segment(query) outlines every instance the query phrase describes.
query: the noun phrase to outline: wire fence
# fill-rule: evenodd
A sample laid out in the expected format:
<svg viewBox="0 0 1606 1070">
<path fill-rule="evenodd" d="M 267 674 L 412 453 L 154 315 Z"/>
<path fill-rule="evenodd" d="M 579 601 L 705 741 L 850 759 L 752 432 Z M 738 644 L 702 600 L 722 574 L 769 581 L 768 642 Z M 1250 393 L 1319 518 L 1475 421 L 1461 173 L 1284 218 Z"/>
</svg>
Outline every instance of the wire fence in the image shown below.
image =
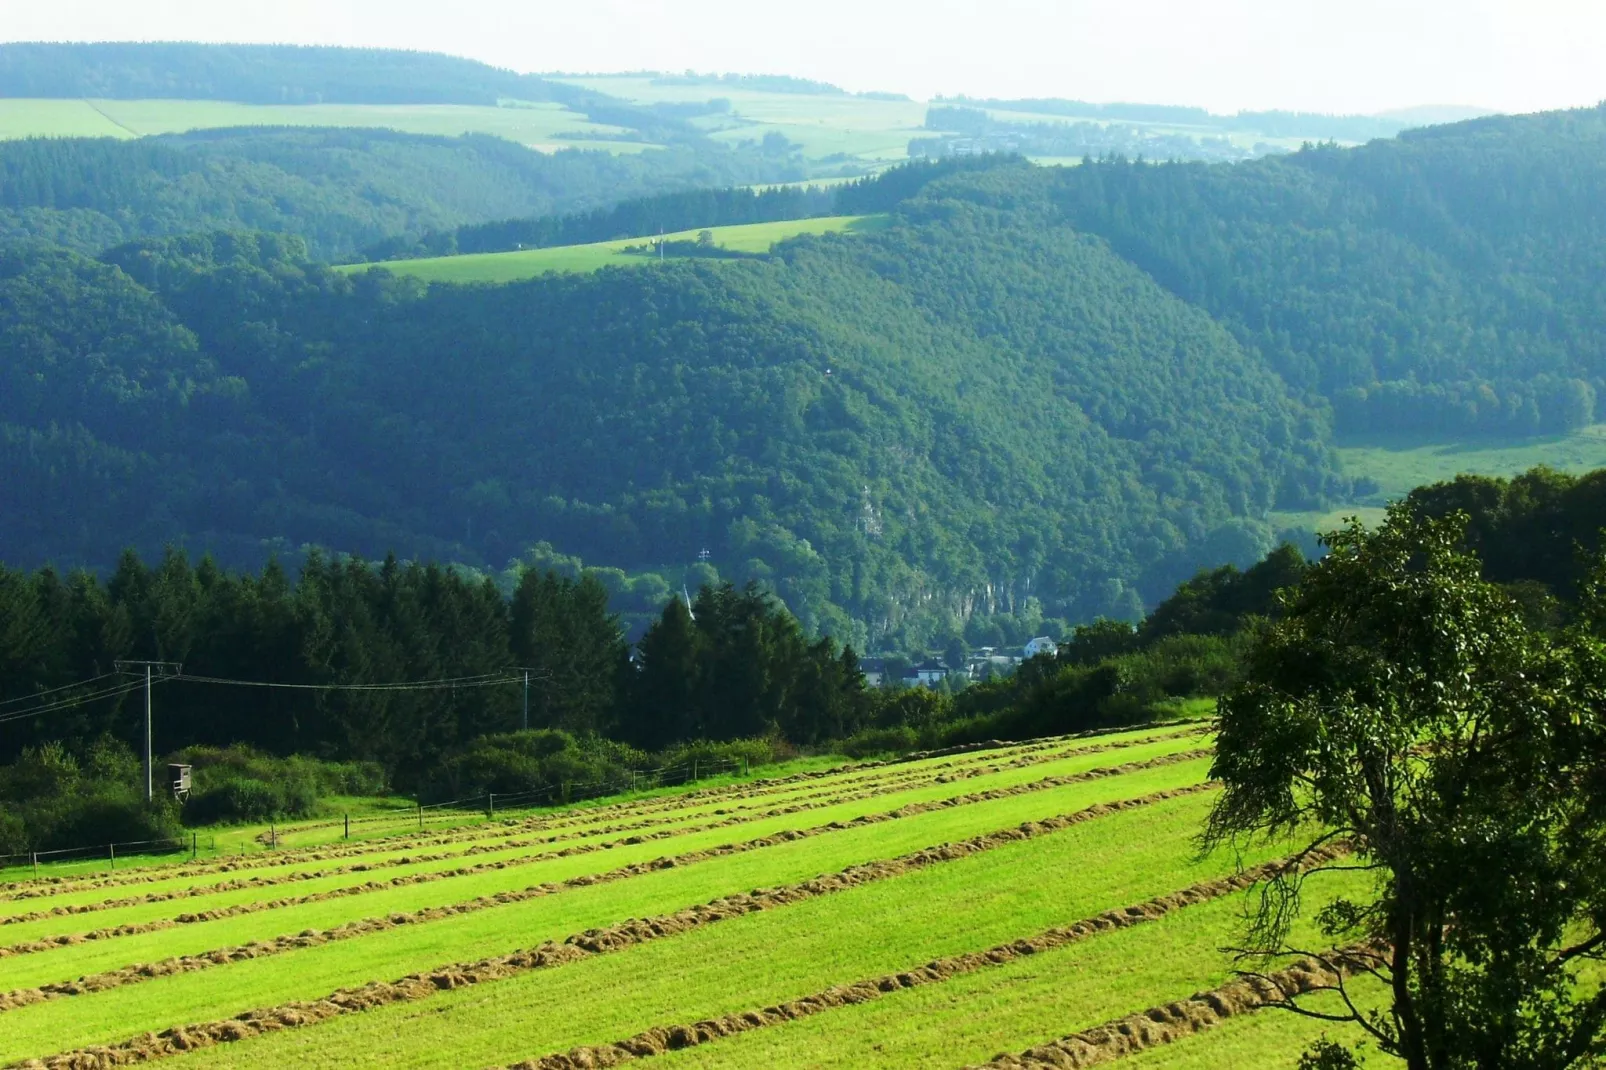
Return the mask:
<svg viewBox="0 0 1606 1070">
<path fill-rule="evenodd" d="M 200 849 L 198 834 L 193 833 L 187 836 L 148 840 L 107 843 L 57 849 L 0 854 L 0 869 L 31 866 L 36 875 L 41 862 L 67 862 L 77 860 L 106 860 L 110 869 L 115 870 L 118 859 L 142 856 L 185 853 L 195 857 Z"/>
<path fill-rule="evenodd" d="M 354 818 L 293 826 L 300 832 L 344 825 L 347 838 L 353 825 L 415 823 L 422 829 L 431 814 L 480 812 L 493 819 L 498 808 L 515 809 L 565 805 L 611 795 L 683 785 L 707 778 L 732 773 L 748 774 L 748 763 L 744 758 L 689 762 L 655 769 L 629 771 L 617 777 L 589 782 L 559 781 L 518 792 L 492 793 L 395 809 Z M 105 859 L 113 871 L 119 857 L 185 853 L 197 858 L 202 848 L 196 832 L 185 837 L 100 844 L 0 855 L 0 869 L 31 866 L 37 877 L 39 863 Z M 278 848 L 277 824 L 271 822 L 263 846 Z M 212 837 L 210 851 L 216 853 L 216 840 Z"/>
</svg>

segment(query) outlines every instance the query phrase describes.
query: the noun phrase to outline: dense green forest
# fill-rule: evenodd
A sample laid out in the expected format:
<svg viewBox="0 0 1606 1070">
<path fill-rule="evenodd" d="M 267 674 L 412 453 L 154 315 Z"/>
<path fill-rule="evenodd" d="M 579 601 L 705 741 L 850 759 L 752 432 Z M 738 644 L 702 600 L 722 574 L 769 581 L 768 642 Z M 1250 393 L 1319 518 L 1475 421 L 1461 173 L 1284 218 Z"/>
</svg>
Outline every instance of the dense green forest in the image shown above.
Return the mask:
<svg viewBox="0 0 1606 1070">
<path fill-rule="evenodd" d="M 1600 373 L 1606 112 L 1596 109 L 1437 127 L 1349 151 L 1327 147 L 1236 166 L 1157 165 L 1110 159 L 1058 170 L 999 156 L 910 165 L 832 193 L 832 211 L 891 213 L 885 231 L 789 241 L 765 258 L 656 265 L 492 287 L 430 286 L 377 271 L 344 277 L 315 261 L 300 238 L 234 231 L 135 240 L 93 258 L 33 241 L 0 256 L 0 332 L 8 351 L 0 413 L 7 562 L 107 565 L 129 543 L 150 554 L 177 540 L 241 567 L 322 545 L 376 560 L 388 552 L 494 570 L 543 550 L 624 571 L 660 596 L 705 549 L 716 576 L 775 590 L 806 625 L 864 649 L 917 649 L 957 634 L 1006 636 L 1107 616 L 1134 619 L 1200 565 L 1252 561 L 1277 540 L 1270 512 L 1324 507 L 1347 490 L 1329 451 L 1335 433 L 1504 434 L 1566 430 L 1594 421 Z M 483 241 L 554 240 L 686 211 L 740 214 L 790 202 L 729 190 L 491 227 Z M 57 174 L 48 143 L 25 143 L 16 196 L 113 210 L 131 201 L 100 145 Z M 156 171 L 191 150 L 136 144 Z"/>
<path fill-rule="evenodd" d="M 574 89 L 535 77 L 494 68 L 480 62 L 441 54 L 380 49 L 262 45 L 216 45 L 175 42 L 154 43 L 108 42 L 100 43 L 0 43 L 0 96 L 29 98 L 207 99 L 266 104 L 346 103 L 355 104 L 396 104 L 419 103 L 493 105 L 506 98 L 534 101 L 561 100 Z"/>
<path fill-rule="evenodd" d="M 1411 432 L 1426 436 L 1559 432 L 1592 422 L 1602 378 L 1600 343 L 1606 299 L 1606 107 L 1519 117 L 1497 117 L 1414 131 L 1355 149 L 1323 147 L 1231 168 L 1184 165 L 1146 166 L 1120 161 L 1054 172 L 1046 195 L 1068 224 L 1097 235 L 1175 294 L 1208 311 L 1269 362 L 1296 392 L 1329 401 L 1340 433 Z"/>
<path fill-rule="evenodd" d="M 0 143 L 0 241 L 45 241 L 93 254 L 130 240 L 217 229 L 274 231 L 303 237 L 314 256 L 341 259 L 379 241 L 409 244 L 427 233 L 512 217 L 596 213 L 618 202 L 664 192 L 801 178 L 789 160 L 715 146 L 676 146 L 633 155 L 574 150 L 545 154 L 490 136 L 430 137 L 377 130 L 253 128 L 209 131 L 128 141 L 104 139 L 34 139 Z"/>
<path fill-rule="evenodd" d="M 11 561 L 107 561 L 125 541 L 153 550 L 182 533 L 233 562 L 260 556 L 265 540 L 499 565 L 541 538 L 592 563 L 634 567 L 692 558 L 705 546 L 726 578 L 770 583 L 807 622 L 866 648 L 903 632 L 959 628 L 973 613 L 1022 612 L 1033 598 L 1048 617 L 1132 616 L 1203 560 L 1254 559 L 1272 540 L 1258 517 L 1278 502 L 1315 503 L 1337 486 L 1316 419 L 1223 331 L 1088 238 L 984 206 L 954 204 L 876 235 L 794 242 L 770 260 L 676 264 L 495 287 L 432 287 L 379 272 L 347 278 L 308 262 L 287 239 L 212 236 L 141 243 L 112 250 L 101 263 L 59 252 L 19 254 L 5 265 L 5 329 L 16 351 L 3 410 L 8 452 L 22 470 L 6 487 Z"/>
</svg>

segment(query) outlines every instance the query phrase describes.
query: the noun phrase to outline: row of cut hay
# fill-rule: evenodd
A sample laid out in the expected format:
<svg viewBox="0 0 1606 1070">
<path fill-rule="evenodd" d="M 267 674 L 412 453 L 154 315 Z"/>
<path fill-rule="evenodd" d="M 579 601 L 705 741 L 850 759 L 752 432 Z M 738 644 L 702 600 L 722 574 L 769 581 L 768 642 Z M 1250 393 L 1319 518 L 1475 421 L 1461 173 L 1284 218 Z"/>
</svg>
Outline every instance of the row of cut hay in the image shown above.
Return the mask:
<svg viewBox="0 0 1606 1070">
<path fill-rule="evenodd" d="M 195 954 L 175 956 L 159 961 L 132 964 L 69 981 L 54 982 L 0 994 L 0 1013 L 50 1000 L 101 992 L 162 977 L 245 961 L 411 925 L 417 925 L 556 894 L 566 889 L 624 880 L 660 869 L 694 864 L 809 838 L 949 808 L 1029 794 L 1080 783 L 1115 777 L 1201 758 L 1206 753 L 1194 751 L 1021 784 L 903 806 L 896 809 L 802 829 L 788 830 L 761 838 L 628 865 L 600 873 L 588 873 L 560 882 L 547 882 L 447 906 L 357 919 L 331 930 L 308 930 L 240 946 L 216 948 Z"/>
<path fill-rule="evenodd" d="M 446 966 L 390 982 L 335 992 L 321 1000 L 293 1002 L 205 1024 L 175 1028 L 109 1045 L 62 1053 L 27 1064 L 55 1068 L 122 1065 L 175 1055 L 187 1051 L 314 1024 L 384 1006 L 429 998 L 438 992 L 480 984 L 624 950 L 651 941 L 680 935 L 722 921 L 819 898 L 1055 833 L 1081 823 L 1201 792 L 1205 784 L 1109 803 L 877 862 L 862 864 L 793 885 L 732 895 L 667 915 L 626 921 L 611 927 L 589 931 L 506 956 Z"/>
<path fill-rule="evenodd" d="M 924 769 L 909 770 L 905 762 L 895 760 L 820 771 L 808 771 L 769 780 L 724 786 L 646 800 L 628 800 L 600 807 L 541 814 L 505 822 L 488 831 L 483 824 L 469 830 L 410 832 L 395 837 L 336 847 L 320 846 L 281 851 L 270 857 L 250 856 L 200 863 L 186 861 L 145 867 L 134 872 L 91 879 L 46 878 L 5 885 L 0 901 L 55 897 L 85 890 L 132 886 L 213 873 L 239 874 L 262 870 L 468 841 L 525 835 L 538 830 L 564 828 L 579 829 L 610 822 L 803 790 L 819 780 L 841 781 L 868 769 L 867 784 L 874 778 L 917 780 L 937 774 Z M 1120 742 L 1074 745 L 1085 737 L 1067 737 L 1007 747 L 1002 754 L 1037 755 L 1056 751 L 1092 753 L 1140 744 L 1171 735 L 1188 735 L 1204 731 L 1197 726 L 1185 726 L 1180 733 L 1151 733 Z M 986 762 L 1000 756 L 994 752 L 969 752 L 961 761 Z"/>
<path fill-rule="evenodd" d="M 113 923 L 100 928 L 124 934 L 141 930 L 128 929 L 129 924 L 154 922 L 153 916 L 138 917 L 130 908 L 217 896 L 237 897 L 236 893 L 351 874 L 367 874 L 389 868 L 412 868 L 491 854 L 513 853 L 513 859 L 486 859 L 479 865 L 438 871 L 443 877 L 510 867 L 532 861 L 701 832 L 915 790 L 927 786 L 955 783 L 1047 763 L 1079 759 L 1099 751 L 1080 750 L 1067 754 L 1047 754 L 1025 757 L 1003 764 L 943 772 L 903 783 L 842 794 L 819 793 L 818 800 L 763 810 L 714 811 L 728 816 L 700 824 L 689 823 L 612 841 L 598 838 L 594 843 L 563 850 L 524 855 L 518 852 L 569 840 L 570 835 L 502 839 L 494 843 L 480 842 L 464 849 L 363 860 L 342 865 L 294 870 L 274 875 L 259 875 L 87 903 L 64 904 L 7 919 L 13 926 L 113 910 L 121 911 Z M 74 944 L 108 935 L 45 933 L 0 948 L 0 958 Z M 179 924 L 220 918 L 212 905 L 203 902 L 182 913 Z M 630 823 L 594 831 L 589 838 L 632 832 L 654 825 Z M 369 880 L 353 886 L 369 892 L 409 881 L 379 882 Z M 426 874 L 421 880 L 441 878 Z"/>
<path fill-rule="evenodd" d="M 1096 936 L 1157 920 L 1175 911 L 1223 897 L 1294 868 L 1327 862 L 1346 852 L 1343 848 L 1330 848 L 1320 853 L 1302 854 L 1247 869 L 1229 877 L 1210 880 L 1127 907 L 1115 909 L 1064 927 L 1057 927 L 982 950 L 938 958 L 908 970 L 838 985 L 780 1004 L 738 1012 L 694 1023 L 654 1026 L 621 1041 L 602 1045 L 590 1045 L 512 1063 L 508 1070 L 593 1070 L 710 1043 L 766 1027 L 780 1025 L 843 1007 L 855 1006 L 913 988 L 947 982 L 958 976 L 1015 962 L 1030 956 L 1056 950 Z"/>
</svg>

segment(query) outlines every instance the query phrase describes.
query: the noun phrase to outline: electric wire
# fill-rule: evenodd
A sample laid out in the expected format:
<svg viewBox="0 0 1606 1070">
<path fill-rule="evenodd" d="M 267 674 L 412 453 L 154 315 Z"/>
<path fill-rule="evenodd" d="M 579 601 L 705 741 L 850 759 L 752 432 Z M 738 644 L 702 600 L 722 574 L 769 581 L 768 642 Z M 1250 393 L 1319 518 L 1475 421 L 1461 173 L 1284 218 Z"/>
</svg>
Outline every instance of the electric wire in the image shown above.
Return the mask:
<svg viewBox="0 0 1606 1070">
<path fill-rule="evenodd" d="M 47 705 L 32 709 L 11 711 L 0 715 L 0 724 L 22 720 L 64 709 L 76 707 L 85 703 L 124 695 L 141 689 L 145 686 L 143 681 L 129 683 L 98 691 L 56 700 Z"/>
<path fill-rule="evenodd" d="M 23 702 L 35 701 L 46 696 L 71 689 L 90 685 L 114 676 L 123 675 L 119 672 L 114 671 L 96 677 L 27 695 L 9 699 L 0 700 L 0 707 L 12 705 Z"/>
</svg>

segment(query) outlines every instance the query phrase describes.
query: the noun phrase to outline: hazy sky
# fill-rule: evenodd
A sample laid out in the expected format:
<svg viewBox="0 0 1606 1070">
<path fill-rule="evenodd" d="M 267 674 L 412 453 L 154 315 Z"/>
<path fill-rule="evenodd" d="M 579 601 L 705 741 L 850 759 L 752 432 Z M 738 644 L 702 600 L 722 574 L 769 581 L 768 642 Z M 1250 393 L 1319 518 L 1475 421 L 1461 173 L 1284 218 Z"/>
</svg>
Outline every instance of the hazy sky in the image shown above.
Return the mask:
<svg viewBox="0 0 1606 1070">
<path fill-rule="evenodd" d="M 1252 107 L 1361 112 L 1423 104 L 1473 104 L 1511 111 L 1593 104 L 1606 97 L 1606 0 L 930 0 L 284 0 L 0 0 L 0 38 L 14 40 L 189 40 L 368 45 L 452 52 L 523 71 L 607 71 L 650 69 L 785 73 L 831 81 L 849 88 L 997 96 L 1048 96 L 1204 105 L 1220 112 Z"/>
</svg>

